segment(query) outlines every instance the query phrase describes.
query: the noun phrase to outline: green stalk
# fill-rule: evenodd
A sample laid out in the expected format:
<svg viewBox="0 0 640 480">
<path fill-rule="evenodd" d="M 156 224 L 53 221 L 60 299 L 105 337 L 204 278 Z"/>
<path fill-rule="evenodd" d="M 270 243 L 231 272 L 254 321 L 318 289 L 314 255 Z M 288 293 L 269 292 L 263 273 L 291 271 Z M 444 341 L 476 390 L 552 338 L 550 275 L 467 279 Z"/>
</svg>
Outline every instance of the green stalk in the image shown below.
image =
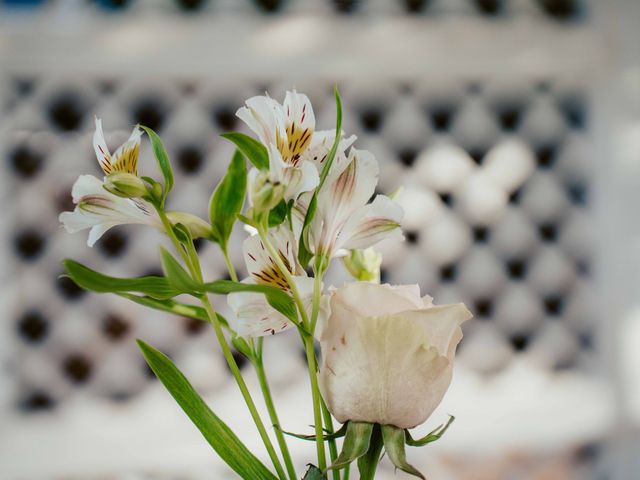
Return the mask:
<svg viewBox="0 0 640 480">
<path fill-rule="evenodd" d="M 266 375 L 263 362 L 262 353 L 263 342 L 264 338 L 260 336 L 258 343 L 255 367 L 267 409 L 269 413 L 270 419 L 275 430 L 275 434 L 284 460 L 287 471 L 291 480 L 296 480 L 296 474 L 288 447 L 284 436 L 273 400 L 271 392 Z"/>
<path fill-rule="evenodd" d="M 341 480 L 349 480 L 350 472 L 350 468 L 351 464 L 348 464 L 343 470 L 343 479 Z"/>
<path fill-rule="evenodd" d="M 226 249 L 226 245 L 222 250 L 222 251 L 225 261 L 231 280 L 235 282 L 238 282 L 238 277 L 232 262 L 231 261 L 229 257 L 227 247 Z"/>
<path fill-rule="evenodd" d="M 280 479 L 285 480 L 286 476 L 283 468 L 258 412 L 250 393 L 232 353 L 225 336 L 222 327 L 208 296 L 202 295 L 200 299 L 209 317 L 209 321 L 213 327 L 224 356 L 230 368 L 252 417 L 267 451 Z M 157 210 L 167 234 L 171 240 L 175 248 L 180 254 L 188 267 L 192 276 L 199 282 L 203 282 L 199 261 L 193 245 L 188 246 L 190 252 L 186 252 L 176 237 L 170 222 L 161 208 L 157 208 Z"/>
</svg>

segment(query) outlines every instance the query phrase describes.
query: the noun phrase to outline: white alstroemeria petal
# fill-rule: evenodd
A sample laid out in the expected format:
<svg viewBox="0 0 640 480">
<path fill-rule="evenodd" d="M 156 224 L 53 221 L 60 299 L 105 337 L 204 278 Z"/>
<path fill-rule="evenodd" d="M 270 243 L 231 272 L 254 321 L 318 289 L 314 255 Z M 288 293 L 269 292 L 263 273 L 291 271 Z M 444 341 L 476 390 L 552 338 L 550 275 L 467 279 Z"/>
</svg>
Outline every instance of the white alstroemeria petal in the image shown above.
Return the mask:
<svg viewBox="0 0 640 480">
<path fill-rule="evenodd" d="M 252 236 L 245 239 L 243 243 L 243 251 L 246 267 L 251 279 L 256 283 L 271 285 L 286 291 L 288 291 L 289 287 L 285 276 L 267 250 L 259 236 Z M 295 240 L 290 230 L 282 225 L 268 232 L 269 241 L 278 252 L 280 259 L 288 271 L 290 275 L 296 275 L 303 271 L 297 261 Z"/>
<path fill-rule="evenodd" d="M 236 292 L 228 295 L 227 300 L 228 304 L 235 314 L 234 329 L 239 335 L 257 337 L 274 334 L 288 329 L 294 326 L 286 317 L 269 305 L 264 295 L 259 293 L 245 292 Z M 242 283 L 253 283 L 249 279 L 245 279 Z"/>
<path fill-rule="evenodd" d="M 328 155 L 333 145 L 335 138 L 335 130 L 325 130 L 315 132 L 308 148 L 304 153 L 301 158 L 311 162 L 315 165 L 319 172 L 321 172 Z M 329 181 L 336 178 L 347 166 L 347 158 L 344 153 L 355 141 L 357 137 L 354 134 L 349 137 L 341 138 L 336 155 L 332 164 L 329 177 L 327 177 Z"/>
<path fill-rule="evenodd" d="M 133 130 L 128 140 L 117 149 L 113 155 L 111 161 L 111 167 L 113 172 L 125 172 L 133 175 L 137 175 L 137 167 L 141 141 L 142 131 L 137 125 Z"/>
<path fill-rule="evenodd" d="M 268 304 L 264 295 L 259 293 L 245 292 L 237 292 L 227 295 L 227 302 L 235 314 L 234 328 L 239 335 L 256 337 L 275 334 L 295 326 L 292 322 Z M 305 276 L 294 276 L 293 278 L 308 315 L 311 315 L 313 299 L 313 279 Z M 321 298 L 318 320 L 318 325 L 324 325 L 329 313 L 329 307 L 327 295 Z M 255 283 L 252 279 L 248 278 L 241 283 Z"/>
<path fill-rule="evenodd" d="M 400 225 L 404 213 L 401 206 L 386 196 L 378 195 L 373 202 L 362 207 L 352 214 L 346 222 L 341 232 L 339 240 L 336 244 L 336 248 L 355 249 L 362 249 L 370 247 L 385 239 L 394 238 L 401 240 L 403 236 Z"/>
<path fill-rule="evenodd" d="M 300 166 L 301 176 L 300 181 L 297 187 L 297 191 L 296 198 L 300 193 L 309 192 L 316 188 L 319 183 L 319 174 L 317 170 L 311 162 L 304 161 Z"/>
<path fill-rule="evenodd" d="M 245 102 L 246 106 L 239 109 L 236 114 L 258 137 L 263 144 L 268 145 L 272 143 L 276 145 L 276 134 L 277 130 L 284 131 L 284 125 L 282 109 L 281 105 L 273 99 L 267 96 L 253 96 Z"/>
<path fill-rule="evenodd" d="M 311 103 L 306 94 L 299 94 L 295 89 L 292 91 L 287 91 L 285 97 L 283 104 L 283 108 L 286 116 L 286 126 L 295 125 L 295 128 L 315 130 L 315 117 Z"/>
<path fill-rule="evenodd" d="M 101 119 L 95 117 L 95 131 L 93 137 L 93 145 L 97 159 L 105 175 L 112 173 L 112 167 L 111 156 L 106 143 L 103 131 Z"/>
<path fill-rule="evenodd" d="M 105 190 L 100 180 L 90 175 L 81 175 L 75 183 L 72 189 L 73 200 L 76 206 L 73 212 L 61 212 L 59 219 L 70 234 L 88 228 L 92 228 L 88 243 L 91 246 L 110 228 L 116 225 L 127 224 L 143 224 L 161 228 L 162 224 L 159 217 L 151 204 L 141 199 L 131 199 L 119 197 Z"/>
</svg>

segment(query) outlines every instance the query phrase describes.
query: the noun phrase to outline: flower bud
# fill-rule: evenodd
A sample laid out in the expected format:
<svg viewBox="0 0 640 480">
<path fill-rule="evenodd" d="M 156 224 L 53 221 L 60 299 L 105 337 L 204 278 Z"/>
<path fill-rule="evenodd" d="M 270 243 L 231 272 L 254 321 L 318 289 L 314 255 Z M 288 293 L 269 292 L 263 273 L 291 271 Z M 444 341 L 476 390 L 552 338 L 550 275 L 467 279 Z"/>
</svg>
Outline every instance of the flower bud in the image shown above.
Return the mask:
<svg viewBox="0 0 640 480">
<path fill-rule="evenodd" d="M 136 198 L 145 196 L 148 192 L 144 183 L 138 176 L 125 172 L 115 172 L 106 177 L 104 184 L 104 188 L 111 193 L 120 197 L 127 198 Z"/>
<path fill-rule="evenodd" d="M 184 212 L 168 212 L 167 217 L 172 224 L 181 224 L 188 228 L 193 238 L 210 237 L 211 235 L 211 227 L 207 222 L 192 214 Z"/>
<path fill-rule="evenodd" d="M 360 281 L 365 281 L 375 283 L 380 283 L 380 268 L 382 260 L 382 255 L 371 247 L 366 249 L 357 249 L 351 250 L 349 254 L 342 258 L 343 264 L 354 278 Z"/>
<path fill-rule="evenodd" d="M 260 172 L 253 180 L 251 184 L 249 196 L 252 206 L 254 215 L 269 212 L 283 199 L 286 188 L 286 186 L 278 181 L 273 180 L 268 172 Z"/>
</svg>

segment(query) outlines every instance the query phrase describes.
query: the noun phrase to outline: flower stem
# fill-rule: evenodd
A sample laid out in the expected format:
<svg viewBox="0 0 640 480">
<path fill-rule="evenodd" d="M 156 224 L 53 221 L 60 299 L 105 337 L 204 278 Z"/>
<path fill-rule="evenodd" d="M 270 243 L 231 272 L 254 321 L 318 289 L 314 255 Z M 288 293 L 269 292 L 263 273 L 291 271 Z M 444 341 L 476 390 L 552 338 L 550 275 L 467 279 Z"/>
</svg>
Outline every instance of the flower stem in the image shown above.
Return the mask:
<svg viewBox="0 0 640 480">
<path fill-rule="evenodd" d="M 296 474 L 288 447 L 284 436 L 273 400 L 271 392 L 266 375 L 263 362 L 262 353 L 263 342 L 264 338 L 260 337 L 258 340 L 255 365 L 256 371 L 270 419 L 275 430 L 275 434 L 284 460 L 287 471 L 291 480 L 296 480 Z"/>
<path fill-rule="evenodd" d="M 208 297 L 204 294 L 200 299 L 208 315 L 225 358 L 231 370 L 260 435 L 280 479 L 286 479 L 285 473 L 279 459 L 258 412 L 244 379 L 234 358 L 214 309 Z"/>
<path fill-rule="evenodd" d="M 317 371 L 313 336 L 305 335 L 305 349 L 311 386 L 313 406 L 316 441 L 318 460 L 318 469 L 325 471 L 327 466 L 324 445 L 322 415 L 320 405 L 321 401 L 317 378 Z"/>
<path fill-rule="evenodd" d="M 326 470 L 326 456 L 324 446 L 323 428 L 321 406 L 321 398 L 317 378 L 317 368 L 314 345 L 314 335 L 307 332 L 301 331 L 303 339 L 307 359 L 309 376 L 311 385 L 312 401 L 313 405 L 318 467 L 322 470 Z M 259 234 L 262 241 L 270 256 L 287 281 L 302 320 L 303 330 L 311 328 L 311 323 L 309 319 L 303 302 L 290 271 L 284 265 L 278 253 L 271 243 L 268 237 L 268 227 L 264 224 L 259 230 Z"/>
<path fill-rule="evenodd" d="M 235 282 L 238 282 L 238 277 L 232 262 L 231 262 L 226 245 L 222 250 L 222 251 L 225 261 L 231 280 Z"/>
<path fill-rule="evenodd" d="M 199 297 L 209 317 L 209 322 L 213 327 L 224 356 L 239 388 L 271 460 L 281 480 L 286 480 L 286 475 L 253 400 L 229 346 L 216 313 L 207 295 L 203 295 Z M 193 278 L 199 282 L 203 281 L 199 259 L 192 244 L 186 245 L 187 251 L 177 238 L 171 224 L 162 208 L 156 208 L 166 231 L 174 246 L 185 262 Z"/>
</svg>

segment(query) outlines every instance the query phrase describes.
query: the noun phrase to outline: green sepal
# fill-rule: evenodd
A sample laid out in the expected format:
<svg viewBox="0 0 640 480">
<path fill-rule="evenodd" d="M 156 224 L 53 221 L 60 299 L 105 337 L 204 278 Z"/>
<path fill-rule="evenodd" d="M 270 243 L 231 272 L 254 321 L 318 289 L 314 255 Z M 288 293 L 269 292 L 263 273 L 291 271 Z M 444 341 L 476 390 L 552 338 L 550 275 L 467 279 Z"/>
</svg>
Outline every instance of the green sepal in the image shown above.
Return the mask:
<svg viewBox="0 0 640 480">
<path fill-rule="evenodd" d="M 238 335 L 234 335 L 231 340 L 232 344 L 236 350 L 253 362 L 254 358 L 254 350 L 249 344 L 243 337 Z"/>
<path fill-rule="evenodd" d="M 119 278 L 106 275 L 93 270 L 71 259 L 67 259 L 62 262 L 66 273 L 76 284 L 82 288 L 99 293 L 112 293 L 137 292 L 153 298 L 162 300 L 171 298 L 185 292 L 178 289 L 168 281 L 165 277 L 157 276 L 148 276 L 132 278 Z"/>
<path fill-rule="evenodd" d="M 362 422 L 349 421 L 347 424 L 347 429 L 341 452 L 335 462 L 327 469 L 338 469 L 342 468 L 366 454 L 369 449 L 371 436 L 373 432 L 374 424 Z"/>
<path fill-rule="evenodd" d="M 211 293 L 220 294 L 226 294 L 236 292 L 252 292 L 264 294 L 269 304 L 293 323 L 298 324 L 297 311 L 295 304 L 291 296 L 282 290 L 272 286 L 256 284 L 235 282 L 228 280 L 217 280 L 219 281 L 209 282 L 203 285 L 204 290 Z"/>
<path fill-rule="evenodd" d="M 332 440 L 339 438 L 344 437 L 347 431 L 348 423 L 346 423 L 337 431 L 332 433 L 328 433 L 323 436 L 323 441 L 327 441 Z M 283 433 L 290 436 L 300 439 L 308 441 L 315 441 L 316 437 L 315 434 L 303 435 L 305 434 L 298 434 L 282 430 L 278 425 L 274 427 L 278 429 Z"/>
<path fill-rule="evenodd" d="M 326 480 L 326 476 L 324 476 L 321 470 L 315 466 L 311 464 L 308 464 L 308 469 L 305 474 L 305 475 L 302 480 Z"/>
<path fill-rule="evenodd" d="M 255 228 L 258 229 L 259 225 L 257 222 L 250 218 L 244 215 L 238 213 L 237 217 L 241 222 L 245 224 Z"/>
<path fill-rule="evenodd" d="M 161 257 L 161 262 L 164 273 L 170 284 L 183 293 L 190 293 L 194 295 L 202 294 L 204 290 L 203 286 L 194 280 L 187 271 L 183 268 L 175 257 L 163 247 L 160 247 Z"/>
<path fill-rule="evenodd" d="M 375 424 L 371 437 L 369 449 L 366 454 L 357 459 L 357 463 L 360 476 L 360 480 L 372 480 L 374 479 L 378 464 L 380 460 L 383 446 L 383 442 L 380 424 Z"/>
<path fill-rule="evenodd" d="M 342 103 L 337 84 L 334 88 L 334 92 L 336 104 L 336 129 L 334 142 L 331 149 L 328 154 L 324 165 L 320 175 L 319 185 L 315 190 L 312 197 L 303 222 L 303 226 L 298 247 L 298 258 L 301 265 L 306 267 L 313 256 L 306 242 L 308 236 L 307 231 L 316 213 L 317 207 L 317 196 L 327 177 L 336 155 L 341 140 L 342 128 Z"/>
<path fill-rule="evenodd" d="M 172 169 L 167 152 L 159 136 L 151 128 L 144 126 L 140 127 L 146 132 L 150 139 L 155 157 L 164 179 L 164 187 L 161 199 L 163 205 L 168 194 L 173 187 L 174 181 Z"/>
<path fill-rule="evenodd" d="M 455 419 L 454 415 L 449 415 L 449 419 L 445 424 L 441 425 L 429 433 L 425 436 L 419 439 L 414 440 L 408 430 L 405 430 L 405 436 L 406 444 L 412 446 L 420 447 L 432 442 L 436 441 L 441 438 Z"/>
<path fill-rule="evenodd" d="M 247 173 L 245 159 L 240 150 L 236 150 L 232 158 L 224 178 L 220 182 L 215 189 L 211 197 L 209 204 L 209 216 L 213 232 L 213 239 L 225 250 L 235 222 L 238 214 L 242 211 L 247 187 Z"/>
<path fill-rule="evenodd" d="M 138 339 L 138 344 L 147 362 L 153 371 L 186 414 L 200 431 L 207 441 L 225 463 L 242 478 L 246 480 L 278 480 L 259 459 L 251 453 L 248 449 L 226 424 L 210 409 L 186 378 L 165 354 Z"/>
<path fill-rule="evenodd" d="M 242 153 L 254 166 L 260 170 L 269 170 L 269 158 L 267 150 L 263 144 L 251 137 L 242 133 L 236 132 L 221 133 L 221 137 L 222 137 L 233 142 Z"/>
<path fill-rule="evenodd" d="M 382 425 L 382 434 L 385 450 L 390 460 L 391 460 L 395 467 L 407 473 L 425 480 L 425 477 L 414 467 L 407 462 L 405 450 L 405 430 L 391 425 Z"/>
</svg>

